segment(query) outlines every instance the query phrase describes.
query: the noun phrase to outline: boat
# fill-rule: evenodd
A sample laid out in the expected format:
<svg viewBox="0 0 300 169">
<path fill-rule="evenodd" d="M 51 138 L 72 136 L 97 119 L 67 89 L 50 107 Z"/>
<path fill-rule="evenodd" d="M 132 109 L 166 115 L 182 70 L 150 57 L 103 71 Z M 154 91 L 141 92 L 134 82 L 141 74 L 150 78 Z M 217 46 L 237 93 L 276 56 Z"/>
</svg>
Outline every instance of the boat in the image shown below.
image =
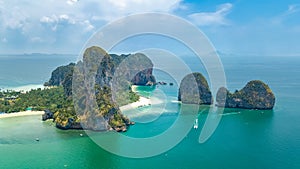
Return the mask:
<svg viewBox="0 0 300 169">
<path fill-rule="evenodd" d="M 198 119 L 195 119 L 194 125 L 193 128 L 196 129 L 198 128 Z"/>
</svg>

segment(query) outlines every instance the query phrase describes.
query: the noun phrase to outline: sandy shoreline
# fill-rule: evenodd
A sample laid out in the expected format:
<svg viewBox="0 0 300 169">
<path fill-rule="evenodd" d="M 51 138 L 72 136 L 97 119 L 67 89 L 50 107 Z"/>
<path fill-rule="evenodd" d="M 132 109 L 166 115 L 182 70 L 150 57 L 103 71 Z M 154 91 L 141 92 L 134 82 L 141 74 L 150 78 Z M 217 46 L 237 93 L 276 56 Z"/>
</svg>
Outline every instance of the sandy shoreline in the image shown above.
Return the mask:
<svg viewBox="0 0 300 169">
<path fill-rule="evenodd" d="M 149 98 L 142 96 L 138 96 L 140 97 L 138 101 L 136 102 L 131 103 L 120 107 L 120 110 L 123 111 L 135 109 L 141 107 L 148 106 L 158 104 L 160 104 L 164 102 L 160 99 L 156 97 L 153 97 Z M 137 91 L 137 89 L 138 85 L 132 85 L 131 87 L 132 91 L 136 93 Z"/>
<path fill-rule="evenodd" d="M 40 88 L 42 89 L 46 88 L 42 85 L 44 84 L 29 84 L 31 85 L 27 85 L 15 87 L 8 87 L 0 88 L 2 91 L 11 90 L 19 92 L 27 92 L 31 90 Z"/>
<path fill-rule="evenodd" d="M 164 102 L 163 101 L 157 98 L 151 98 L 151 99 L 141 96 L 140 95 L 139 101 L 128 104 L 120 107 L 120 110 L 123 111 L 129 110 L 131 109 L 135 109 L 141 107 L 148 106 L 156 104 L 160 104 Z"/>
<path fill-rule="evenodd" d="M 139 101 L 128 104 L 120 107 L 121 111 L 129 110 L 134 109 L 141 107 L 153 105 L 154 104 L 159 104 L 163 101 L 157 98 L 151 98 L 151 99 L 141 96 L 140 97 Z M 25 116 L 36 115 L 40 115 L 44 114 L 44 111 L 21 111 L 23 112 L 6 113 L 0 114 L 0 119 L 5 118 L 14 117 Z"/>
<path fill-rule="evenodd" d="M 132 85 L 131 88 L 132 91 L 136 93 L 137 91 L 137 89 L 138 85 Z"/>
<path fill-rule="evenodd" d="M 3 118 L 15 117 L 24 116 L 36 115 L 40 115 L 44 114 L 44 111 L 24 111 L 22 112 L 8 113 L 0 114 L 0 119 Z"/>
<path fill-rule="evenodd" d="M 140 96 L 139 100 L 136 102 L 131 103 L 120 107 L 120 110 L 123 111 L 135 109 L 141 107 L 148 106 L 156 104 L 160 104 L 164 102 L 163 101 L 155 97 L 149 98 L 145 98 L 147 97 Z M 44 114 L 44 111 L 21 111 L 23 112 L 6 113 L 0 114 L 0 119 L 3 118 L 15 117 L 24 116 L 36 115 L 40 115 Z M 31 87 L 33 86 L 23 86 L 29 88 L 17 88 L 20 90 L 26 91 L 33 88 Z M 132 86 L 132 91 L 135 92 L 136 92 L 136 88 L 139 86 L 133 85 Z M 36 85 L 35 87 L 41 87 L 37 85 Z"/>
</svg>

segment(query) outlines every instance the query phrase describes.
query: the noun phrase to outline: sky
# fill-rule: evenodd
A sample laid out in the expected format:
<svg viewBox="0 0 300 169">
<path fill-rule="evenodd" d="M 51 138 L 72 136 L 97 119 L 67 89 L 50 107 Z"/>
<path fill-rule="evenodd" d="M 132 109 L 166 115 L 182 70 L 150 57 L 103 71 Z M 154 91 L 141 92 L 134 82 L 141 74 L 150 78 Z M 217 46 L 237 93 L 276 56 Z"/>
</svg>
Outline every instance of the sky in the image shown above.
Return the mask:
<svg viewBox="0 0 300 169">
<path fill-rule="evenodd" d="M 191 0 L 47 0 L 39 1 L 25 0 L 21 1 L 15 0 L 0 0 L 0 54 L 7 54 L 38 53 L 53 53 L 76 54 L 80 52 L 88 39 L 103 26 L 119 18 L 134 14 L 146 12 L 159 12 L 175 15 L 184 19 L 198 27 L 208 38 L 218 51 L 231 54 L 252 55 L 300 56 L 300 4 L 299 0 Z"/>
</svg>

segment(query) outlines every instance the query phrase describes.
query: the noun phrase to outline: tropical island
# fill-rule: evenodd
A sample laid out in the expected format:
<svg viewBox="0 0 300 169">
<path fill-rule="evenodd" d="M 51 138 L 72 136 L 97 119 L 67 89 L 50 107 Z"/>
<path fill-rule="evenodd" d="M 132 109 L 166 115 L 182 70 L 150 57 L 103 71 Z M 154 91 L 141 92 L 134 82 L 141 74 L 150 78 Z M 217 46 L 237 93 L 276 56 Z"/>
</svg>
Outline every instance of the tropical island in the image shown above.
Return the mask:
<svg viewBox="0 0 300 169">
<path fill-rule="evenodd" d="M 29 107 L 37 111 L 44 111 L 43 120 L 53 119 L 57 127 L 61 129 L 79 129 L 102 130 L 107 130 L 126 131 L 128 126 L 133 123 L 120 112 L 119 106 L 123 106 L 133 102 L 137 102 L 141 97 L 132 91 L 131 85 L 152 85 L 156 83 L 155 79 L 152 73 L 153 64 L 145 55 L 140 53 L 128 55 L 124 55 L 108 54 L 101 48 L 93 46 L 89 48 L 84 52 L 83 59 L 77 63 L 71 63 L 65 66 L 61 66 L 55 69 L 52 73 L 50 80 L 43 85 L 47 86 L 44 90 L 40 89 L 32 90 L 25 93 L 11 91 L 1 92 L 0 111 L 8 113 L 23 111 Z M 96 63 L 95 59 L 99 58 L 102 57 L 101 61 L 95 71 L 95 84 L 93 88 L 97 105 L 99 109 L 92 112 L 83 112 L 83 114 L 76 114 L 74 106 L 74 102 L 78 101 L 88 105 L 87 100 L 83 99 L 87 97 L 83 95 L 81 100 L 73 100 L 72 86 L 74 70 L 82 68 L 82 65 Z M 112 93 L 111 88 L 113 76 L 119 64 L 125 59 L 130 57 L 131 70 L 143 70 L 134 75 L 127 72 L 126 76 L 133 77 L 131 81 L 122 78 L 122 89 L 117 90 L 118 94 L 114 101 L 112 98 Z M 104 128 L 95 121 L 90 121 L 93 119 L 97 120 L 98 117 L 103 117 L 105 123 Z M 77 77 L 75 80 L 86 80 Z M 84 104 L 81 108 L 85 106 Z"/>
<path fill-rule="evenodd" d="M 162 82 L 156 82 L 155 78 L 152 73 L 153 69 L 153 64 L 149 58 L 145 55 L 140 53 L 124 55 L 109 54 L 99 47 L 94 46 L 85 50 L 82 60 L 63 66 L 58 67 L 53 71 L 49 80 L 44 85 L 46 89 L 37 89 L 26 92 L 6 91 L 0 92 L 0 112 L 12 113 L 13 112 L 21 112 L 25 110 L 44 111 L 42 117 L 43 121 L 51 119 L 59 129 L 84 129 L 100 131 L 112 130 L 121 131 L 126 131 L 128 126 L 135 124 L 122 114 L 120 108 L 124 107 L 128 108 L 130 104 L 139 106 L 138 102 L 148 102 L 147 99 L 140 96 L 136 93 L 132 91 L 132 85 L 139 85 L 149 86 L 158 85 L 165 85 L 168 83 Z M 275 102 L 275 97 L 272 91 L 267 84 L 258 80 L 251 81 L 242 89 L 231 93 L 224 87 L 220 88 L 216 97 L 216 103 L 213 103 L 213 97 L 206 79 L 201 73 L 196 72 L 187 75 L 182 79 L 178 93 L 178 100 L 184 104 L 204 104 L 209 105 L 214 104 L 220 107 L 233 108 L 256 109 L 273 109 Z M 96 106 L 92 107 L 93 103 L 94 98 Z"/>
</svg>

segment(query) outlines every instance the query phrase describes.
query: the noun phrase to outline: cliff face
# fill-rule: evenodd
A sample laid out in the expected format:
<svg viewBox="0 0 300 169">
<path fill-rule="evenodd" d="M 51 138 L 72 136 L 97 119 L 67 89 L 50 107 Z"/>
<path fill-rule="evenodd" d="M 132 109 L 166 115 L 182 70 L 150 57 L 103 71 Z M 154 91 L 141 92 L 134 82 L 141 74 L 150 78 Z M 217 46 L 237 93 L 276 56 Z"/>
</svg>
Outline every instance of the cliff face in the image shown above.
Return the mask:
<svg viewBox="0 0 300 169">
<path fill-rule="evenodd" d="M 62 85 L 63 82 L 65 78 L 68 74 L 72 74 L 73 73 L 73 69 L 75 65 L 75 63 L 71 63 L 68 65 L 64 66 L 60 66 L 58 67 L 52 72 L 50 80 L 43 85 L 48 86 L 57 86 Z"/>
<path fill-rule="evenodd" d="M 130 82 L 134 85 L 152 85 L 156 84 L 156 80 L 152 73 L 153 71 L 153 64 L 151 60 L 145 55 L 140 53 L 128 55 L 120 54 L 122 55 L 110 54 L 105 53 L 100 65 L 97 71 L 96 78 L 96 83 L 101 86 L 106 85 L 111 85 L 111 80 L 114 75 L 116 69 L 125 59 L 130 57 L 131 59 L 126 63 L 128 68 L 132 69 L 134 71 L 141 70 L 137 74 L 133 75 L 125 75 L 132 77 Z M 61 66 L 57 68 L 52 72 L 50 80 L 47 82 L 45 82 L 45 86 L 58 86 L 62 85 L 65 86 L 65 84 L 71 86 L 72 76 L 75 63 L 70 63 L 69 65 Z M 93 55 L 96 55 L 100 53 L 100 50 L 95 47 L 92 47 L 85 52 L 84 60 Z M 67 95 L 71 95 L 71 91 L 67 90 Z"/>
<path fill-rule="evenodd" d="M 152 74 L 152 69 L 148 69 L 144 70 L 138 73 L 131 81 L 134 85 L 144 85 L 151 86 L 155 84 L 156 82 L 155 78 Z"/>
<path fill-rule="evenodd" d="M 144 54 L 124 55 L 109 55 L 101 48 L 93 46 L 84 51 L 83 60 L 71 66 L 63 66 L 57 69 L 53 72 L 49 83 L 56 85 L 62 85 L 64 89 L 64 92 L 68 99 L 73 99 L 72 95 L 76 92 L 76 99 L 72 101 L 80 112 L 76 114 L 67 110 L 62 110 L 55 113 L 54 119 L 58 128 L 65 129 L 73 128 L 77 129 L 81 128 L 79 124 L 81 124 L 83 129 L 100 130 L 104 130 L 113 129 L 119 131 L 126 131 L 127 126 L 131 123 L 128 118 L 122 115 L 118 107 L 138 100 L 139 98 L 136 94 L 131 91 L 131 84 L 145 85 L 155 83 L 155 79 L 152 73 L 153 64 Z M 96 103 L 99 109 L 91 109 L 89 108 L 92 102 L 89 92 L 95 92 Z M 115 76 L 118 76 L 117 80 L 119 80 L 118 85 L 113 87 L 122 90 L 112 91 L 112 86 L 117 82 L 113 81 Z M 90 89 L 91 84 L 89 80 L 93 79 L 95 83 L 95 89 Z M 81 73 L 84 72 L 90 75 L 89 79 L 86 79 L 85 75 Z M 123 66 L 121 70 L 117 71 L 121 63 Z M 126 62 L 126 58 L 131 58 L 130 62 Z M 77 86 L 72 85 L 75 79 Z M 113 100 L 113 92 L 117 93 Z M 130 71 L 128 70 L 137 70 L 138 73 Z M 77 72 L 75 78 L 73 74 L 76 71 Z M 60 83 L 52 83 L 52 81 L 56 81 Z M 75 88 L 75 92 L 71 90 Z M 132 79 L 131 82 L 127 79 Z"/>
<path fill-rule="evenodd" d="M 257 80 L 253 80 L 253 81 L 248 82 L 245 87 L 240 90 L 235 92 L 236 93 L 231 93 L 225 88 L 220 88 L 218 92 L 217 93 L 217 105 L 222 107 L 235 108 L 256 109 L 271 109 L 274 107 L 275 101 L 275 97 L 272 91 L 269 87 L 268 85 L 261 81 Z"/>
<path fill-rule="evenodd" d="M 121 73 L 123 77 L 127 79 L 131 79 L 130 82 L 134 85 L 153 85 L 156 83 L 155 78 L 152 74 L 153 70 L 153 63 L 146 55 L 139 53 L 136 54 L 124 55 L 105 55 L 99 68 L 96 77 L 96 83 L 101 85 L 111 85 L 111 81 L 115 75 L 115 71 L 119 68 L 118 74 L 115 76 L 120 76 Z M 122 65 L 119 67 L 120 63 Z"/>
<path fill-rule="evenodd" d="M 186 104 L 212 104 L 212 95 L 207 82 L 204 76 L 200 73 L 193 73 L 185 76 L 181 82 L 178 95 L 178 100 L 181 101 Z"/>
<path fill-rule="evenodd" d="M 144 54 L 138 53 L 130 56 L 131 58 L 129 61 L 130 64 L 134 71 L 138 72 L 131 81 L 133 85 L 154 85 L 156 82 L 155 78 L 152 74 L 153 68 L 153 64 L 151 60 L 146 56 Z M 139 71 L 140 70 L 142 71 Z"/>
</svg>

